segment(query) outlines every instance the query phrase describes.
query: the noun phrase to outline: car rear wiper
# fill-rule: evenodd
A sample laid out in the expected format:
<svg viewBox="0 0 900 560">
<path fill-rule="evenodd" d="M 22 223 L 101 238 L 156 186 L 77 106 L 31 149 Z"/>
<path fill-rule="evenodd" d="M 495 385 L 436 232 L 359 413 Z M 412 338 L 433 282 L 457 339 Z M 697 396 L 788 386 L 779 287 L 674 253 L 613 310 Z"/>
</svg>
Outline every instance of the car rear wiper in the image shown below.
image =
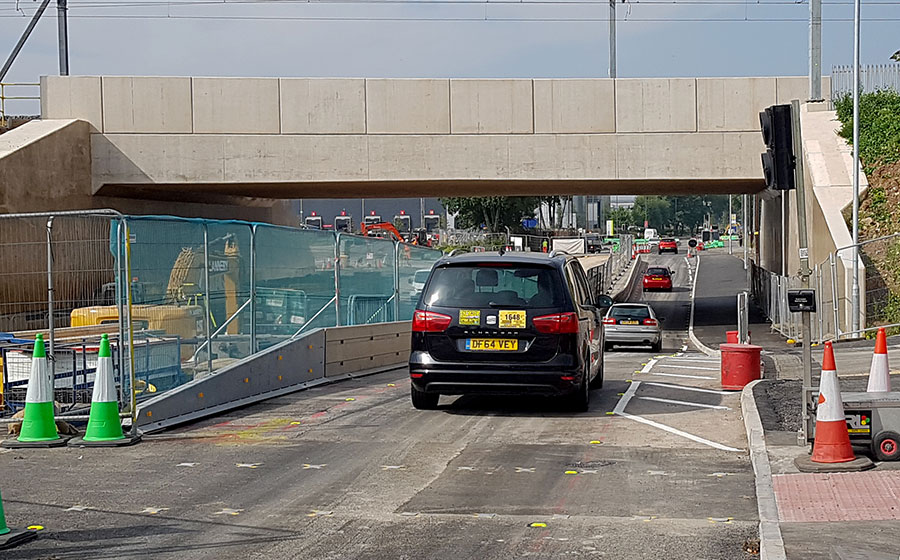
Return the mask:
<svg viewBox="0 0 900 560">
<path fill-rule="evenodd" d="M 487 304 L 492 308 L 496 308 L 500 307 L 507 308 L 512 308 L 523 309 L 527 307 L 527 305 L 517 304 L 504 304 L 491 301 Z"/>
</svg>

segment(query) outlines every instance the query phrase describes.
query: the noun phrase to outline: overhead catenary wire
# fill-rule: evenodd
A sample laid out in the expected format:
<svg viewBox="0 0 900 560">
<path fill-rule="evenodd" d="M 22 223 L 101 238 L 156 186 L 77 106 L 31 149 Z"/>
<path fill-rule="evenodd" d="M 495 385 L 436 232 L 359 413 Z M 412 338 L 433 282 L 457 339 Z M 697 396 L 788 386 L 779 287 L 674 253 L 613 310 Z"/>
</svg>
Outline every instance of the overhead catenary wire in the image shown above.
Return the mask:
<svg viewBox="0 0 900 560">
<path fill-rule="evenodd" d="M 427 17 L 371 16 L 254 16 L 246 15 L 232 16 L 210 15 L 159 15 L 145 14 L 137 15 L 115 14 L 76 14 L 68 14 L 68 18 L 89 19 L 141 20 L 212 20 L 255 21 L 357 21 L 412 22 L 521 22 L 548 23 L 585 23 L 608 22 L 608 18 L 601 17 L 593 18 L 576 17 L 566 18 L 536 17 L 525 18 L 521 17 L 497 17 L 488 15 L 468 17 Z M 631 18 L 626 22 L 669 23 L 808 23 L 807 18 L 752 18 L 736 17 L 734 18 Z M 900 16 L 890 18 L 874 18 L 861 20 L 871 23 L 887 23 L 900 22 Z M 853 18 L 822 18 L 825 23 L 852 22 Z M 0 15 L 0 18 L 21 18 L 21 15 Z"/>
</svg>

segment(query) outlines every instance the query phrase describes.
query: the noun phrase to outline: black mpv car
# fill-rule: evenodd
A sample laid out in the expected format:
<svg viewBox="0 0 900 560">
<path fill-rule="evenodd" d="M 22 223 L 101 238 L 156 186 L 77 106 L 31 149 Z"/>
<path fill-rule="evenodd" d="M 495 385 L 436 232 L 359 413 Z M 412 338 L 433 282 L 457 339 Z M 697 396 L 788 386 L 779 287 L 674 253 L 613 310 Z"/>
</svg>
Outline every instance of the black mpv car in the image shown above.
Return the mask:
<svg viewBox="0 0 900 560">
<path fill-rule="evenodd" d="M 599 296 L 596 304 L 585 272 L 576 258 L 565 254 L 521 253 L 470 253 L 455 257 L 445 257 L 436 263 L 424 288 L 413 318 L 410 366 L 412 404 L 419 409 L 435 409 L 441 394 L 532 394 L 564 397 L 572 410 L 587 411 L 591 387 L 601 387 L 603 379 L 603 314 L 612 302 L 608 296 Z"/>
</svg>

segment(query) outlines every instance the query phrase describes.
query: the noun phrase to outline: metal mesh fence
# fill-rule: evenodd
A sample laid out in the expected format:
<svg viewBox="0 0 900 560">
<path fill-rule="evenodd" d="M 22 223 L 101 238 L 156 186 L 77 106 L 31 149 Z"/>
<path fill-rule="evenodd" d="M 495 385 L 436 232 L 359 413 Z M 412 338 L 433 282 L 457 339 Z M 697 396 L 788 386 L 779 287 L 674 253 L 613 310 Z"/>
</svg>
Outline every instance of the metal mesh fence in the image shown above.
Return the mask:
<svg viewBox="0 0 900 560">
<path fill-rule="evenodd" d="M 861 65 L 859 74 L 860 86 L 863 93 L 867 93 L 890 89 L 900 92 L 900 64 L 885 64 L 883 65 Z M 836 99 L 843 96 L 853 94 L 853 66 L 833 66 L 831 80 L 831 98 Z"/>
<path fill-rule="evenodd" d="M 126 217 L 110 211 L 97 213 L 46 215 L 4 215 L 0 223 L 0 334 L 0 357 L 3 361 L 3 391 L 8 413 L 23 404 L 35 334 L 44 333 L 48 341 L 57 399 L 66 408 L 89 402 L 101 333 L 109 334 L 122 411 L 133 410 L 132 393 L 139 400 L 215 372 L 260 350 L 314 328 L 410 319 L 417 300 L 415 279 L 421 271 L 429 271 L 442 252 L 385 240 L 241 222 L 157 217 Z"/>
</svg>

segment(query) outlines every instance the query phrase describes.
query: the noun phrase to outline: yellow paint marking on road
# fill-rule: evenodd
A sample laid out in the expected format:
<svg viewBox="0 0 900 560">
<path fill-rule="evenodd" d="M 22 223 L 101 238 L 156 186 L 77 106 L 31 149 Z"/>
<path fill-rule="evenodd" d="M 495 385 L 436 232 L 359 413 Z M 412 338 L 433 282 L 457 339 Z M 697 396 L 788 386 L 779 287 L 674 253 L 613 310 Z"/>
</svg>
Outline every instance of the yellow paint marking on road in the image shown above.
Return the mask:
<svg viewBox="0 0 900 560">
<path fill-rule="evenodd" d="M 573 470 L 569 470 L 564 472 L 564 474 L 571 475 L 577 475 L 578 473 L 578 471 Z"/>
<path fill-rule="evenodd" d="M 28 530 L 39 531 L 44 529 L 44 526 L 40 525 L 31 525 L 27 527 Z"/>
<path fill-rule="evenodd" d="M 548 524 L 541 522 L 535 522 L 530 524 L 529 523 L 529 527 L 536 528 L 546 528 Z"/>
</svg>

